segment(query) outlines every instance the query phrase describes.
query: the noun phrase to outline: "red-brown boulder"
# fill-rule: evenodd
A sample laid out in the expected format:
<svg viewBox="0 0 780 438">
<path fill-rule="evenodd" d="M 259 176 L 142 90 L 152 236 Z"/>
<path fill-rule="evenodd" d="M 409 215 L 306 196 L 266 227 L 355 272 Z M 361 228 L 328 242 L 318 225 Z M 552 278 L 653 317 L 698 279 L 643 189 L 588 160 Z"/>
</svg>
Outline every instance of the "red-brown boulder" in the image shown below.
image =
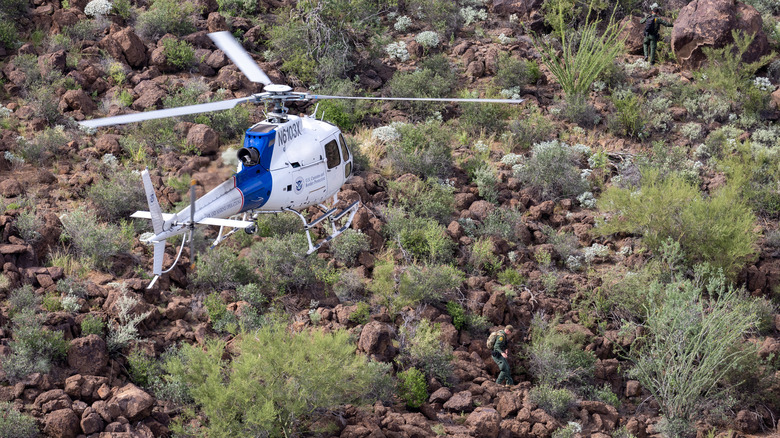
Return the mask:
<svg viewBox="0 0 780 438">
<path fill-rule="evenodd" d="M 372 321 L 363 326 L 358 343 L 358 349 L 366 354 L 372 359 L 378 361 L 389 362 L 395 357 L 397 350 L 392 344 L 394 333 L 392 327 L 388 324 L 377 321 Z"/>
<path fill-rule="evenodd" d="M 80 433 L 80 422 L 78 416 L 74 413 L 72 409 L 68 408 L 54 411 L 48 414 L 44 418 L 44 432 L 48 437 L 55 438 L 74 438 Z"/>
<path fill-rule="evenodd" d="M 98 335 L 93 334 L 85 337 L 77 338 L 72 341 L 68 354 L 68 364 L 75 369 L 77 373 L 88 375 L 99 375 L 107 365 L 109 360 L 107 347 L 105 341 Z"/>
</svg>

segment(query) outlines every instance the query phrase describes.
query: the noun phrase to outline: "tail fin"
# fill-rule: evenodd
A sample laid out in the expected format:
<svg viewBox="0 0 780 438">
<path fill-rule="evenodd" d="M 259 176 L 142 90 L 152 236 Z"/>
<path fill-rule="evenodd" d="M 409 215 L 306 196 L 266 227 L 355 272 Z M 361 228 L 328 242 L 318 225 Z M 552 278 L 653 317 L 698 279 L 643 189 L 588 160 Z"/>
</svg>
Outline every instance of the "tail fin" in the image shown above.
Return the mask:
<svg viewBox="0 0 780 438">
<path fill-rule="evenodd" d="M 150 283 L 147 287 L 147 289 L 151 289 L 155 283 L 162 273 L 163 260 L 164 258 L 166 242 L 164 241 L 154 243 L 154 248 L 153 271 L 154 277 Z"/>
<path fill-rule="evenodd" d="M 144 169 L 141 174 L 147 199 L 153 227 L 155 234 L 160 234 L 163 230 L 164 221 L 159 203 L 149 174 L 148 169 Z M 157 258 L 155 257 L 155 268 L 157 265 Z M 155 245 L 155 255 L 157 252 L 157 245 Z M 160 267 L 162 263 L 162 258 L 160 258 Z M 155 269 L 155 274 L 157 274 L 157 269 Z"/>
</svg>

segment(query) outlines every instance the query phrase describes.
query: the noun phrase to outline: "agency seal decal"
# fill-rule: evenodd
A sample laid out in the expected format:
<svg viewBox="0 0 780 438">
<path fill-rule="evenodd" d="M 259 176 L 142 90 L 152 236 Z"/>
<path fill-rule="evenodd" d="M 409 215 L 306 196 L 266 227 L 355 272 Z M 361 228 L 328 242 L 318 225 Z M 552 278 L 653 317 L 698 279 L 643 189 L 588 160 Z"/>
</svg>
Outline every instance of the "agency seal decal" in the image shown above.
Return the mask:
<svg viewBox="0 0 780 438">
<path fill-rule="evenodd" d="M 303 182 L 304 182 L 302 177 L 297 177 L 294 184 L 294 192 L 297 194 L 301 192 L 303 188 Z"/>
</svg>

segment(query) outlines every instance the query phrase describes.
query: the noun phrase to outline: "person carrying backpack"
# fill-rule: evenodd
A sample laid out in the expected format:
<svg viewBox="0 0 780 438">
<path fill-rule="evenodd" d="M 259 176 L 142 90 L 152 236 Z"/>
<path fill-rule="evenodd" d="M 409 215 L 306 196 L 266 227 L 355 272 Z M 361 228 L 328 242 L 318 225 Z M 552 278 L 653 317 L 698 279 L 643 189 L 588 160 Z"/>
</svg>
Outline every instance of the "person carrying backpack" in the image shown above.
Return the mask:
<svg viewBox="0 0 780 438">
<path fill-rule="evenodd" d="M 649 60 L 651 65 L 655 63 L 655 56 L 657 43 L 659 36 L 660 25 L 663 25 L 670 28 L 673 25 L 657 15 L 658 3 L 654 3 L 650 6 L 651 14 L 639 21 L 645 24 L 643 47 L 645 60 Z"/>
<path fill-rule="evenodd" d="M 504 330 L 500 330 L 491 334 L 487 344 L 491 344 L 491 340 L 494 339 L 491 352 L 493 361 L 499 366 L 500 372 L 496 381 L 500 386 L 504 381 L 507 387 L 515 384 L 511 376 L 511 371 L 508 359 L 508 336 L 511 335 L 514 330 L 513 325 L 507 325 Z"/>
</svg>

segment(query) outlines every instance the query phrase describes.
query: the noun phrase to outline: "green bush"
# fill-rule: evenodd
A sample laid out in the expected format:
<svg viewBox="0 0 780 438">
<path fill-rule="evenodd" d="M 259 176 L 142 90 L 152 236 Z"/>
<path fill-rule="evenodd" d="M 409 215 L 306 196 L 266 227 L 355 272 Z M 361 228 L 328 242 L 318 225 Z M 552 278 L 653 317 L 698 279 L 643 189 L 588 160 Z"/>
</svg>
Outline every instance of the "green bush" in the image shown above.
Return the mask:
<svg viewBox="0 0 780 438">
<path fill-rule="evenodd" d="M 236 291 L 240 300 L 248 302 L 249 304 L 258 309 L 262 309 L 268 304 L 269 300 L 268 296 L 264 293 L 262 288 L 255 283 L 248 283 L 250 284 L 241 285 L 236 288 Z"/>
<path fill-rule="evenodd" d="M 697 87 L 703 91 L 714 92 L 724 95 L 730 101 L 738 100 L 739 93 L 746 90 L 752 86 L 751 82 L 757 71 L 771 60 L 772 56 L 767 55 L 760 59 L 751 63 L 743 62 L 744 56 L 754 39 L 754 35 L 746 35 L 736 30 L 732 30 L 732 38 L 734 43 L 720 48 L 704 47 L 703 52 L 707 59 L 706 64 L 695 73 Z"/>
<path fill-rule="evenodd" d="M 33 243 L 42 237 L 39 231 L 43 226 L 43 221 L 39 218 L 34 210 L 33 211 L 25 210 L 18 215 L 14 224 L 15 227 L 18 232 L 20 237 L 29 243 Z"/>
<path fill-rule="evenodd" d="M 436 30 L 449 36 L 455 32 L 459 26 L 460 22 L 460 18 L 456 2 L 444 0 L 434 0 L 430 1 L 418 0 L 410 0 L 405 2 L 405 12 L 409 15 L 416 17 L 423 23 L 430 25 Z"/>
<path fill-rule="evenodd" d="M 194 286 L 221 290 L 226 289 L 234 288 L 240 285 L 256 282 L 257 277 L 253 271 L 252 266 L 246 258 L 240 258 L 236 252 L 226 245 L 220 245 L 199 255 L 196 264 L 196 270 L 193 282 Z"/>
<path fill-rule="evenodd" d="M 424 374 L 418 368 L 413 367 L 409 369 L 398 373 L 398 392 L 401 400 L 405 402 L 406 406 L 415 409 L 423 405 L 426 401 L 428 397 L 427 385 Z"/>
<path fill-rule="evenodd" d="M 21 0 L 0 0 L 0 10 L 8 14 L 12 17 L 17 17 L 21 15 L 27 11 L 29 7 L 28 2 Z"/>
<path fill-rule="evenodd" d="M 258 11 L 259 2 L 248 0 L 217 0 L 218 10 L 221 14 L 229 16 L 242 16 L 248 18 L 253 18 Z"/>
<path fill-rule="evenodd" d="M 9 308 L 9 318 L 13 318 L 15 314 L 25 309 L 36 310 L 41 303 L 40 297 L 37 296 L 33 288 L 30 284 L 26 284 L 21 287 L 14 290 L 9 294 L 7 301 Z"/>
<path fill-rule="evenodd" d="M 556 328 L 558 321 L 547 322 L 539 315 L 535 315 L 532 321 L 531 340 L 527 353 L 529 360 L 529 372 L 541 383 L 555 388 L 567 385 L 577 385 L 592 378 L 596 359 L 592 352 L 583 350 L 583 343 L 586 339 L 577 339 L 575 335 L 559 332 Z"/>
<path fill-rule="evenodd" d="M 305 235 L 299 233 L 273 238 L 268 238 L 256 243 L 252 246 L 247 259 L 248 266 L 253 266 L 259 278 L 264 281 L 260 283 L 266 292 L 274 294 L 282 294 L 292 291 L 298 291 L 317 283 L 327 271 L 326 262 L 316 257 L 310 257 L 305 254 L 308 248 Z"/>
<path fill-rule="evenodd" d="M 117 222 L 128 217 L 137 210 L 147 210 L 147 205 L 145 192 L 139 175 L 131 170 L 123 169 L 112 169 L 105 178 L 94 183 L 87 189 L 87 197 L 95 207 L 97 215 L 103 220 L 110 222 Z"/>
<path fill-rule="evenodd" d="M 93 212 L 86 211 L 85 207 L 81 207 L 61 218 L 64 230 L 63 237 L 70 245 L 72 250 L 88 264 L 102 270 L 108 270 L 112 265 L 112 257 L 118 253 L 130 251 L 133 231 L 131 227 L 99 223 Z"/>
<path fill-rule="evenodd" d="M 561 419 L 565 417 L 569 409 L 575 405 L 576 397 L 572 391 L 564 388 L 560 389 L 556 389 L 552 386 L 548 384 L 542 384 L 532 387 L 528 394 L 529 400 L 554 417 Z"/>
<path fill-rule="evenodd" d="M 148 10 L 139 14 L 135 27 L 139 35 L 144 38 L 151 39 L 155 39 L 169 33 L 179 36 L 191 33 L 196 30 L 194 22 L 194 15 L 196 11 L 196 6 L 189 1 L 181 2 L 174 0 L 154 0 L 151 4 Z"/>
<path fill-rule="evenodd" d="M 0 15 L 0 44 L 7 49 L 13 49 L 18 43 L 18 33 L 15 25 L 13 21 L 7 19 L 4 15 Z"/>
<path fill-rule="evenodd" d="M 0 402 L 0 436 L 7 438 L 35 438 L 39 436 L 39 431 L 34 417 L 20 413 L 14 408 L 13 404 L 6 402 Z"/>
<path fill-rule="evenodd" d="M 358 302 L 356 310 L 349 315 L 349 321 L 360 325 L 368 323 L 370 318 L 370 305 L 365 302 Z"/>
<path fill-rule="evenodd" d="M 411 72 L 396 72 L 386 86 L 391 97 L 417 97 L 438 98 L 449 97 L 457 82 L 457 74 L 455 70 L 450 64 L 448 58 L 443 55 L 437 55 L 423 61 L 420 68 Z M 441 111 L 444 105 L 440 103 L 424 102 L 405 102 L 398 105 L 401 109 L 409 112 L 415 119 L 421 120 Z"/>
<path fill-rule="evenodd" d="M 454 327 L 458 330 L 465 328 L 468 321 L 465 310 L 457 301 L 449 301 L 446 305 L 447 312 L 452 318 Z"/>
<path fill-rule="evenodd" d="M 219 293 L 213 292 L 208 295 L 204 301 L 204 307 L 205 307 L 213 329 L 218 332 L 227 332 L 235 334 L 238 329 L 238 320 L 235 314 L 234 314 L 228 310 Z"/>
<path fill-rule="evenodd" d="M 524 113 L 518 120 L 512 121 L 509 125 L 509 130 L 512 134 L 512 142 L 517 145 L 513 150 L 530 148 L 534 144 L 549 140 L 555 131 L 553 123 L 544 116 L 538 107 L 532 106 L 530 113 Z"/>
<path fill-rule="evenodd" d="M 624 93 L 617 93 L 612 95 L 612 101 L 616 108 L 616 112 L 613 124 L 613 130 L 620 135 L 631 137 L 638 137 L 643 131 L 645 122 L 642 107 L 642 100 L 634 93 L 630 91 Z"/>
<path fill-rule="evenodd" d="M 190 44 L 185 41 L 171 38 L 167 38 L 162 41 L 163 45 L 163 53 L 168 63 L 181 70 L 185 70 L 191 67 L 195 62 L 195 54 L 194 49 Z"/>
<path fill-rule="evenodd" d="M 759 214 L 773 216 L 780 214 L 780 195 L 775 186 L 780 176 L 780 157 L 770 149 L 745 142 L 737 145 L 736 151 L 727 158 L 722 160 L 719 164 L 719 168 L 723 169 L 731 180 L 738 186 L 743 197 Z"/>
<path fill-rule="evenodd" d="M 704 270 L 699 266 L 693 279 L 677 278 L 666 284 L 654 282 L 644 292 L 655 298 L 647 308 L 642 334 L 631 348 L 630 358 L 634 365 L 629 372 L 629 376 L 638 380 L 654 397 L 659 404 L 664 417 L 671 421 L 689 421 L 701 412 L 703 406 L 726 401 L 724 396 L 729 388 L 723 379 L 740 364 L 743 358 L 755 354 L 755 346 L 743 340 L 756 327 L 757 319 L 754 308 L 741 291 L 729 285 L 724 275 L 710 272 L 706 279 L 700 275 Z"/>
<path fill-rule="evenodd" d="M 598 21 L 588 21 L 575 31 L 564 23 L 566 14 L 572 11 L 564 5 L 564 1 L 555 2 L 556 7 L 547 18 L 552 18 L 553 28 L 558 28 L 561 39 L 562 52 L 558 50 L 552 41 L 545 41 L 538 37 L 535 41 L 535 47 L 540 54 L 544 63 L 556 78 L 563 90 L 567 98 L 583 98 L 602 71 L 612 64 L 614 60 L 623 50 L 623 40 L 620 36 L 623 27 L 614 21 L 614 14 L 605 26 Z"/>
<path fill-rule="evenodd" d="M 367 287 L 394 312 L 406 306 L 416 306 L 421 303 L 431 303 L 436 304 L 444 300 L 453 299 L 452 295 L 462 284 L 465 279 L 464 274 L 455 268 L 447 265 L 433 265 L 423 266 L 412 264 L 397 268 L 393 261 L 380 261 L 375 268 L 373 281 Z"/>
<path fill-rule="evenodd" d="M 561 109 L 561 114 L 563 118 L 584 128 L 590 129 L 597 125 L 601 120 L 598 110 L 584 97 L 577 95 L 567 95 Z"/>
<path fill-rule="evenodd" d="M 66 354 L 70 343 L 63 339 L 62 331 L 51 331 L 43 326 L 47 316 L 38 313 L 31 308 L 15 309 L 14 315 L 11 319 L 12 340 L 8 344 L 11 350 L 11 354 L 5 357 L 0 365 L 6 374 L 6 378 L 12 383 L 16 383 L 32 373 L 40 373 L 45 374 L 49 372 L 53 361 L 63 358 Z"/>
<path fill-rule="evenodd" d="M 627 232 L 643 235 L 643 241 L 652 250 L 658 250 L 667 239 L 673 239 L 679 242 L 689 264 L 706 262 L 717 268 L 722 268 L 727 275 L 733 275 L 755 256 L 758 235 L 754 230 L 755 216 L 740 195 L 738 185 L 732 182 L 713 193 L 706 199 L 697 188 L 684 181 L 680 176 L 672 174 L 664 178 L 656 169 L 644 169 L 640 189 L 636 191 L 614 187 L 610 187 L 599 200 L 599 208 L 604 213 L 614 215 L 611 220 L 601 221 L 594 230 L 597 234 L 606 235 L 618 232 Z"/>
<path fill-rule="evenodd" d="M 497 59 L 496 72 L 492 82 L 498 89 L 510 89 L 516 87 L 522 87 L 526 85 L 536 83 L 541 77 L 541 73 L 536 63 L 530 60 L 524 60 L 512 57 L 510 53 L 502 52 Z"/>
<path fill-rule="evenodd" d="M 443 382 L 447 382 L 453 371 L 452 361 L 453 357 L 452 347 L 441 340 L 441 331 L 439 325 L 424 319 L 415 324 L 406 324 L 401 327 L 400 334 L 401 353 L 398 360 L 402 363 L 421 370 L 427 378 L 436 378 Z"/>
<path fill-rule="evenodd" d="M 481 223 L 468 219 L 463 219 L 459 220 L 467 235 L 473 238 L 477 238 L 485 236 L 491 236 L 501 238 L 508 241 L 517 242 L 522 231 L 521 227 L 525 228 L 522 218 L 522 213 L 513 208 L 499 207 L 490 212 Z"/>
<path fill-rule="evenodd" d="M 454 197 L 455 187 L 433 178 L 425 180 L 407 178 L 388 182 L 387 192 L 389 197 L 389 204 L 401 206 L 404 210 L 418 217 L 433 219 L 443 225 L 448 225 L 453 216 L 455 203 Z"/>
<path fill-rule="evenodd" d="M 104 333 L 105 326 L 105 322 L 100 318 L 92 314 L 88 314 L 82 321 L 80 325 L 81 329 L 81 336 L 87 336 L 91 334 L 95 334 L 102 337 Z"/>
<path fill-rule="evenodd" d="M 135 384 L 145 388 L 150 386 L 156 377 L 156 375 L 161 371 L 156 358 L 138 349 L 134 349 L 127 357 L 128 363 L 128 373 L 130 378 Z"/>
<path fill-rule="evenodd" d="M 452 140 L 451 130 L 436 122 L 429 122 L 419 125 L 410 124 L 399 126 L 397 129 L 401 136 L 399 141 L 387 145 L 387 155 L 395 174 L 400 175 L 406 173 L 412 173 L 422 178 L 447 176 L 451 172 L 452 165 L 450 144 Z"/>
<path fill-rule="evenodd" d="M 511 113 L 511 109 L 507 104 L 487 103 L 462 103 L 461 106 L 462 113 L 458 120 L 460 125 L 465 131 L 473 136 L 501 134 L 506 131 L 507 123 L 507 119 Z M 461 97 L 468 98 L 479 98 L 478 93 L 464 93 Z"/>
<path fill-rule="evenodd" d="M 359 100 L 331 99 L 329 100 L 324 100 L 320 102 L 317 116 L 322 119 L 332 123 L 339 127 L 343 131 L 352 131 L 359 125 L 363 118 L 371 113 L 376 111 L 369 101 Z M 334 80 L 327 84 L 320 93 L 325 94 L 344 96 L 357 96 L 361 94 L 357 84 L 349 80 Z M 350 149 L 354 151 L 355 147 Z"/>
<path fill-rule="evenodd" d="M 498 192 L 496 188 L 498 181 L 495 171 L 490 165 L 486 164 L 479 167 L 475 170 L 474 181 L 476 183 L 480 197 L 487 201 L 495 204 L 498 203 Z"/>
<path fill-rule="evenodd" d="M 495 247 L 491 239 L 486 237 L 480 237 L 472 246 L 469 253 L 469 263 L 478 274 L 484 272 L 490 275 L 496 272 L 501 268 L 502 262 L 501 258 L 496 253 Z"/>
<path fill-rule="evenodd" d="M 33 139 L 27 140 L 21 137 L 17 141 L 18 146 L 16 152 L 27 162 L 34 162 L 42 165 L 47 163 L 53 158 L 57 157 L 60 147 L 68 143 L 70 139 L 61 127 L 49 128 L 47 127 L 44 131 L 37 133 Z"/>
<path fill-rule="evenodd" d="M 347 266 L 354 266 L 357 260 L 356 259 L 360 252 L 369 251 L 370 247 L 368 236 L 359 231 L 350 228 L 346 230 L 337 238 L 330 243 L 334 259 Z"/>
<path fill-rule="evenodd" d="M 318 411 L 350 403 L 374 402 L 373 385 L 385 378 L 388 367 L 369 364 L 364 356 L 355 354 L 355 347 L 346 331 L 339 331 L 327 334 L 318 330 L 299 334 L 290 333 L 284 325 L 267 325 L 249 335 L 238 336 L 234 342 L 238 354 L 231 360 L 224 360 L 226 343 L 216 340 L 208 340 L 205 351 L 197 346 L 183 345 L 179 356 L 165 362 L 166 379 L 182 382 L 205 419 L 205 432 L 211 437 L 248 436 L 297 436 Z M 174 433 L 182 433 L 182 424 L 173 425 Z"/>
<path fill-rule="evenodd" d="M 554 140 L 552 141 L 535 144 L 532 150 L 532 154 L 525 164 L 516 170 L 516 176 L 525 183 L 540 191 L 543 199 L 554 199 L 564 197 L 574 197 L 580 194 L 588 188 L 587 182 L 581 178 L 578 166 L 583 154 L 564 143 Z"/>
<path fill-rule="evenodd" d="M 448 263 L 452 260 L 455 244 L 447 234 L 445 228 L 437 222 L 431 219 L 420 218 L 413 215 L 405 215 L 402 209 L 389 208 L 385 210 L 386 223 L 382 232 L 401 249 L 406 252 L 411 259 L 437 264 L 442 263 Z"/>
<path fill-rule="evenodd" d="M 118 352 L 132 342 L 139 339 L 137 326 L 153 312 L 150 310 L 143 313 L 139 313 L 135 310 L 140 301 L 126 291 L 126 287 L 121 285 L 122 296 L 116 300 L 116 306 L 118 310 L 118 314 L 115 321 L 109 327 L 108 334 L 106 342 L 109 352 Z"/>
</svg>

